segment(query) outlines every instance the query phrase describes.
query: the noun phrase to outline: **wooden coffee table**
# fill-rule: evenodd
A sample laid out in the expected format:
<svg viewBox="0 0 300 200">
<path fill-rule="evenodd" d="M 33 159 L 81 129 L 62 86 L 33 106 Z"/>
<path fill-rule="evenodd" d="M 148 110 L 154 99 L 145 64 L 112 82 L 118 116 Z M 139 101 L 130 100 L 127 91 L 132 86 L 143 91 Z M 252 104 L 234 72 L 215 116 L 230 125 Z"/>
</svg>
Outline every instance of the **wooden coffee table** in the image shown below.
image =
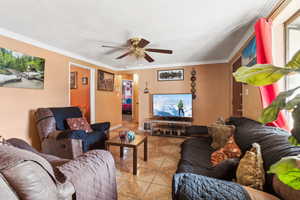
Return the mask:
<svg viewBox="0 0 300 200">
<path fill-rule="evenodd" d="M 120 146 L 120 157 L 123 158 L 124 152 L 124 147 L 133 148 L 133 174 L 136 175 L 137 173 L 137 162 L 138 146 L 144 143 L 144 161 L 147 161 L 148 159 L 148 143 L 147 136 L 137 135 L 135 135 L 135 139 L 132 141 L 125 140 L 121 140 L 118 136 L 109 140 L 105 141 L 106 150 L 109 150 L 109 146 L 111 145 L 116 146 Z"/>
</svg>

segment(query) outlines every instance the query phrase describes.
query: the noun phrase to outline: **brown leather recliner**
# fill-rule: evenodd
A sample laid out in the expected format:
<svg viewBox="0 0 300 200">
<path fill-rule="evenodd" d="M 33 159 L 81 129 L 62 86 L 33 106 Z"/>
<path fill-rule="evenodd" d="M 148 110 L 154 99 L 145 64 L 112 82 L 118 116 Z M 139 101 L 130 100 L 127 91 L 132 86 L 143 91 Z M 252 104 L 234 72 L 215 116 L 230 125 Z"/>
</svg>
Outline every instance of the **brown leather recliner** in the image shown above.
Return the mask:
<svg viewBox="0 0 300 200">
<path fill-rule="evenodd" d="M 54 108 L 40 108 L 36 110 L 35 116 L 36 120 L 36 124 L 41 141 L 42 151 L 44 153 L 50 154 L 64 158 L 72 159 L 77 157 L 85 152 L 89 150 L 96 149 L 105 149 L 105 142 L 109 137 L 109 133 L 110 123 L 106 122 L 93 124 L 91 126 L 94 132 L 87 133 L 83 130 L 74 131 L 70 130 L 66 123 L 66 118 L 78 118 L 82 117 L 82 113 L 78 107 L 58 107 Z"/>
<path fill-rule="evenodd" d="M 74 186 L 69 182 L 61 183 L 56 180 L 54 173 L 50 164 L 46 160 L 39 156 L 31 152 L 19 149 L 8 145 L 4 145 L 0 143 L 0 199 L 11 200 L 46 200 L 71 200 L 72 196 L 75 192 Z"/>
</svg>

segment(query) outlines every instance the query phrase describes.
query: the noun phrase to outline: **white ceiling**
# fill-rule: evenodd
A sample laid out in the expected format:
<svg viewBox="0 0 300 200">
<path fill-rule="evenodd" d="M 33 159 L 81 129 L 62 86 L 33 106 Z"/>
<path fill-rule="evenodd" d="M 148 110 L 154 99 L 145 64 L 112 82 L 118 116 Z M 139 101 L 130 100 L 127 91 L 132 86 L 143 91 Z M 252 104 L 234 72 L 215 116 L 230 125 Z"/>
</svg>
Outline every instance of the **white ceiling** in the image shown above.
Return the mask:
<svg viewBox="0 0 300 200">
<path fill-rule="evenodd" d="M 0 8 L 0 34 L 11 36 L 73 56 L 97 64 L 101 64 L 116 69 L 162 66 L 175 66 L 204 63 L 226 62 L 236 47 L 241 41 L 258 17 L 267 16 L 279 0 L 191 0 L 187 1 L 177 0 L 70 0 L 21 0 L 2 0 Z M 156 61 L 150 64 L 143 60 L 136 61 L 133 57 L 127 57 L 121 60 L 114 60 L 125 51 L 114 52 L 110 49 L 102 48 L 101 45 L 113 45 L 124 44 L 127 39 L 138 36 L 151 41 L 148 47 L 171 49 L 175 52 L 171 55 L 154 53 L 149 53 Z"/>
</svg>

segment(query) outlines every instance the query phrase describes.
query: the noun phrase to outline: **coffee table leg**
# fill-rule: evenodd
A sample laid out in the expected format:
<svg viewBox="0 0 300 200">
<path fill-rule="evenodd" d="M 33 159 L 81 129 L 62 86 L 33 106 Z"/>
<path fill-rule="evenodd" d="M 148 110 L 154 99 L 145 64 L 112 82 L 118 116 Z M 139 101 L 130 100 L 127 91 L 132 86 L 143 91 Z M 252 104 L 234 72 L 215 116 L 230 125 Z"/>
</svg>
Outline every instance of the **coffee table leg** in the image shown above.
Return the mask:
<svg viewBox="0 0 300 200">
<path fill-rule="evenodd" d="M 133 174 L 136 175 L 137 175 L 137 149 L 135 146 L 133 149 Z"/>
<path fill-rule="evenodd" d="M 120 146 L 120 157 L 123 158 L 124 152 L 124 147 Z"/>
<path fill-rule="evenodd" d="M 148 159 L 148 139 L 146 138 L 144 142 L 144 161 L 147 161 Z"/>
</svg>

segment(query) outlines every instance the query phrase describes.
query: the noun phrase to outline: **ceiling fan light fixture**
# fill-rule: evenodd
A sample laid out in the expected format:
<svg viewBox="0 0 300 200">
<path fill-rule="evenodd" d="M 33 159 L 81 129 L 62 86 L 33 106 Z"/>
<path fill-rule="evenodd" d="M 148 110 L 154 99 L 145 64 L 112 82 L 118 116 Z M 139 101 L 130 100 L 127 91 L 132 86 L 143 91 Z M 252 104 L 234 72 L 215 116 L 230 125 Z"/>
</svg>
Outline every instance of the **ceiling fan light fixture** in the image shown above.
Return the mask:
<svg viewBox="0 0 300 200">
<path fill-rule="evenodd" d="M 145 48 L 150 42 L 147 40 L 143 38 L 136 37 L 134 38 L 130 38 L 128 41 L 128 45 L 129 43 L 130 47 L 128 47 L 128 52 L 127 52 L 120 56 L 115 59 L 120 59 L 125 57 L 129 55 L 134 55 L 137 59 L 142 58 L 143 58 L 149 62 L 154 62 L 154 59 L 148 54 L 145 52 L 150 52 L 167 54 L 171 54 L 174 52 L 171 50 L 161 49 Z M 104 47 L 117 48 L 119 47 L 106 46 L 102 46 Z"/>
</svg>

